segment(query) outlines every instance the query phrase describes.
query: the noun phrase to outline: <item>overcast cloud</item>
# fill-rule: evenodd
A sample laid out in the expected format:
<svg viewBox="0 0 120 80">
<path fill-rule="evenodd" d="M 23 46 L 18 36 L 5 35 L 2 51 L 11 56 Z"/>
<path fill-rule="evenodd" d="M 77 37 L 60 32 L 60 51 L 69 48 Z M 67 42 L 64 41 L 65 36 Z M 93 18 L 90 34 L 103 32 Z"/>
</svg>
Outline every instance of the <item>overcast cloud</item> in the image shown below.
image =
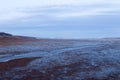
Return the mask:
<svg viewBox="0 0 120 80">
<path fill-rule="evenodd" d="M 8 32 L 19 35 L 23 35 L 39 37 L 56 38 L 79 38 L 106 37 L 119 37 L 120 33 L 120 8 L 120 0 L 111 0 L 107 1 L 103 0 L 0 0 L 0 31 Z"/>
</svg>

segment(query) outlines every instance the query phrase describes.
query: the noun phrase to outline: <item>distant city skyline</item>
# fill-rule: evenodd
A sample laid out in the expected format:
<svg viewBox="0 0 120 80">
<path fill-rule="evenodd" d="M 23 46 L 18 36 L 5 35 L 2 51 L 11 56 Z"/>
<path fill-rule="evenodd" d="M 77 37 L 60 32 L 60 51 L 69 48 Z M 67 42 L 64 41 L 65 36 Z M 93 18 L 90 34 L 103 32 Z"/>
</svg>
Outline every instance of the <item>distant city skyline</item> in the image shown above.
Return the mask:
<svg viewBox="0 0 120 80">
<path fill-rule="evenodd" d="M 103 0 L 59 0 L 18 0 L 20 1 L 14 0 L 3 0 L 5 1 L 0 1 L 0 32 L 5 32 L 17 35 L 30 36 L 44 38 L 95 38 L 114 37 L 120 37 L 120 0 L 111 0 L 107 1 Z"/>
</svg>

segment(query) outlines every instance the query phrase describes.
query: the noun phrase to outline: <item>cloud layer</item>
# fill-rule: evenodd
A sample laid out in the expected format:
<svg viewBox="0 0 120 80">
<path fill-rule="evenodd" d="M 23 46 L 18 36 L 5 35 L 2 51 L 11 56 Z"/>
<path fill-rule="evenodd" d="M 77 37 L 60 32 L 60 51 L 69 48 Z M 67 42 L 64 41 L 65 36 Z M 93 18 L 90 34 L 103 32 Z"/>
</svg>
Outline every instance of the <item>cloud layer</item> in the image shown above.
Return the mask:
<svg viewBox="0 0 120 80">
<path fill-rule="evenodd" d="M 119 33 L 120 35 L 119 31 L 117 31 L 120 25 L 119 21 L 120 19 L 120 0 L 111 0 L 107 1 L 103 0 L 60 0 L 18 0 L 20 1 L 12 0 L 3 0 L 5 1 L 0 1 L 0 30 L 3 31 L 11 32 L 16 34 L 20 34 L 27 35 L 31 33 L 29 32 L 37 32 L 30 35 L 28 36 L 35 36 L 42 37 L 38 35 L 35 34 L 41 34 L 46 36 L 41 36 L 44 37 L 74 37 L 75 35 L 73 34 L 79 34 L 75 37 L 103 37 L 110 36 L 115 36 L 117 35 L 112 35 L 110 34 Z M 20 31 L 24 29 L 24 33 Z M 99 29 L 104 29 L 106 30 L 101 30 Z M 48 35 L 47 34 L 51 33 L 52 34 Z M 84 35 L 84 36 L 81 35 L 85 34 Z M 109 31 L 104 31 L 107 30 Z"/>
</svg>

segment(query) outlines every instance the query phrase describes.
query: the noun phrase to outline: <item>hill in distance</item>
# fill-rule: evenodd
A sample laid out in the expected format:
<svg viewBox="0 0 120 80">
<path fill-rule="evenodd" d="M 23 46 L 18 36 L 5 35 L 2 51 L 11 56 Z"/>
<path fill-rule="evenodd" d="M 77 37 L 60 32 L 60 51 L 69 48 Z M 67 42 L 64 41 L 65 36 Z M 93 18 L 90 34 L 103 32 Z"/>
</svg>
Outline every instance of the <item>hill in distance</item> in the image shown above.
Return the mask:
<svg viewBox="0 0 120 80">
<path fill-rule="evenodd" d="M 14 35 L 8 33 L 2 32 L 0 32 L 0 37 L 10 37 Z"/>
</svg>

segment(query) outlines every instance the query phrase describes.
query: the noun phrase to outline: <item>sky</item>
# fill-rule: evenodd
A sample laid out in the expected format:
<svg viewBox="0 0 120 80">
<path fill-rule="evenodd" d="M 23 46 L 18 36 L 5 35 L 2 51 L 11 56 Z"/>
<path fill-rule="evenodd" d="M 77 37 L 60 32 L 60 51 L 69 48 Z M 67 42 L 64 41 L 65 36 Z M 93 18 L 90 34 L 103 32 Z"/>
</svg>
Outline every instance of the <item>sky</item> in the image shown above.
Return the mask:
<svg viewBox="0 0 120 80">
<path fill-rule="evenodd" d="M 11 33 L 15 35 L 31 36 L 35 37 L 46 38 L 96 38 L 115 37 L 120 37 L 120 0 L 74 0 L 0 0 L 0 32 L 4 32 Z"/>
</svg>

